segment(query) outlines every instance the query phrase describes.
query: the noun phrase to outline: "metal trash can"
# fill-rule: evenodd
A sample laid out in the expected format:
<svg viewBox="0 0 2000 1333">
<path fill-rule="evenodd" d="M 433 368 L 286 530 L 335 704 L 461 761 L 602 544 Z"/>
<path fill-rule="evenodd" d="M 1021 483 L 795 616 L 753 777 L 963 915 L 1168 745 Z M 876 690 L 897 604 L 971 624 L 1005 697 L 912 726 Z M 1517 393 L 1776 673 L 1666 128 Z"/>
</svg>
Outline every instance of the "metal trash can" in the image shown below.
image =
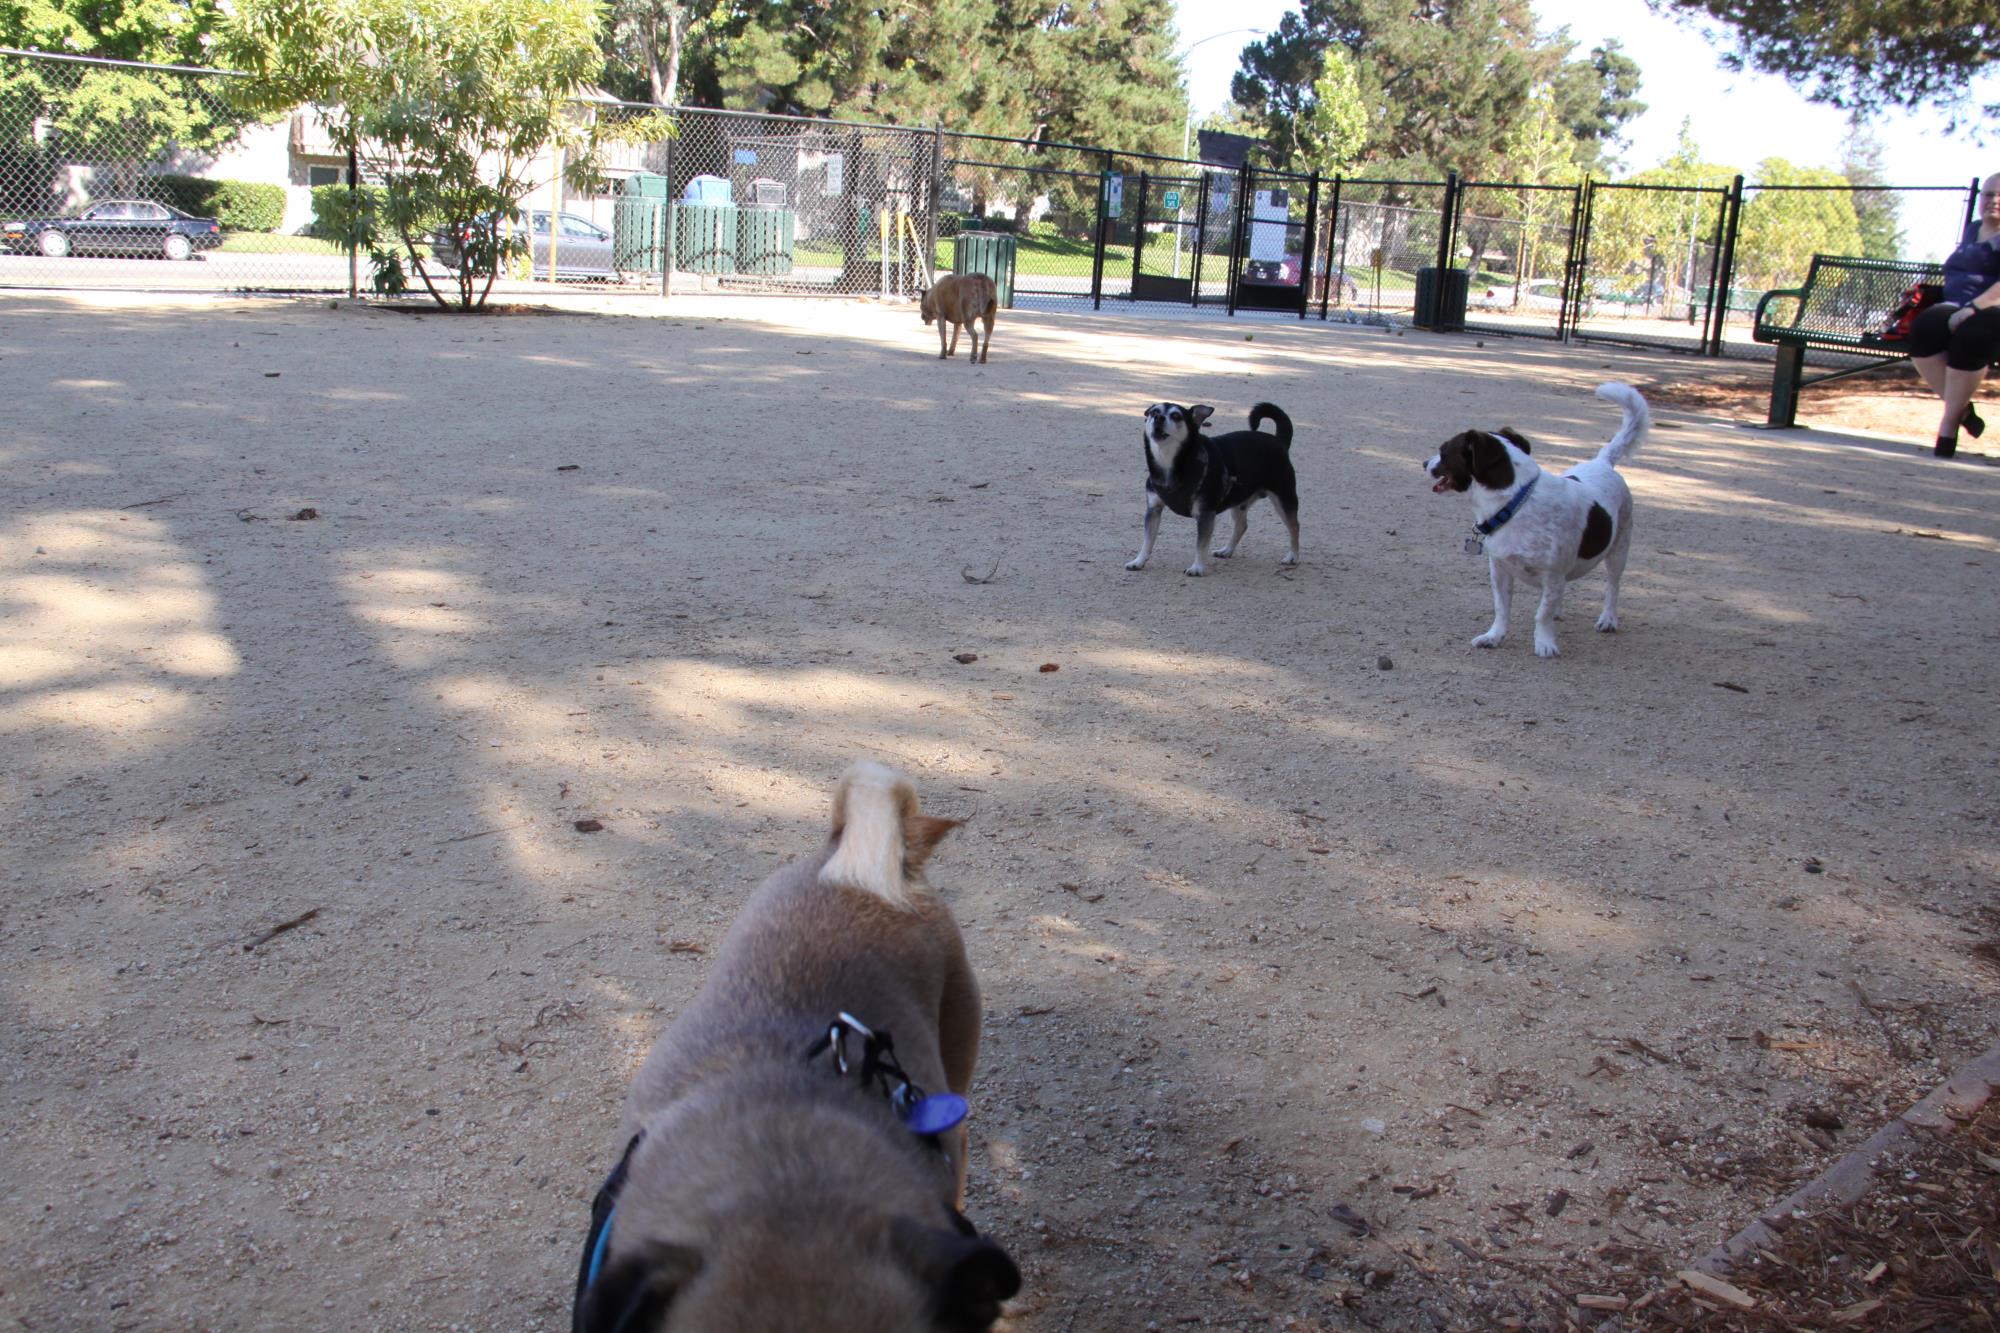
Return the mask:
<svg viewBox="0 0 2000 1333">
<path fill-rule="evenodd" d="M 735 269 L 738 273 L 767 276 L 786 276 L 793 271 L 796 215 L 793 210 L 776 206 L 751 204 L 740 206 L 738 212 Z"/>
<path fill-rule="evenodd" d="M 1457 332 L 1464 330 L 1469 297 L 1470 272 L 1466 269 L 1454 268 L 1440 270 L 1434 267 L 1421 267 L 1416 273 L 1414 323 L 1418 327 L 1444 332 Z"/>
<path fill-rule="evenodd" d="M 983 273 L 994 280 L 999 306 L 1011 309 L 1018 249 L 1017 236 L 1007 233 L 975 230 L 958 232 L 954 237 L 952 271 L 957 274 Z"/>
<path fill-rule="evenodd" d="M 675 206 L 675 266 L 679 271 L 706 274 L 731 274 L 736 272 L 739 209 L 735 205 L 682 203 Z"/>
<path fill-rule="evenodd" d="M 669 182 L 667 177 L 653 173 L 637 173 L 625 180 L 621 196 L 614 201 L 613 222 L 613 265 L 618 272 L 662 272 L 666 259 L 666 233 Z"/>
</svg>

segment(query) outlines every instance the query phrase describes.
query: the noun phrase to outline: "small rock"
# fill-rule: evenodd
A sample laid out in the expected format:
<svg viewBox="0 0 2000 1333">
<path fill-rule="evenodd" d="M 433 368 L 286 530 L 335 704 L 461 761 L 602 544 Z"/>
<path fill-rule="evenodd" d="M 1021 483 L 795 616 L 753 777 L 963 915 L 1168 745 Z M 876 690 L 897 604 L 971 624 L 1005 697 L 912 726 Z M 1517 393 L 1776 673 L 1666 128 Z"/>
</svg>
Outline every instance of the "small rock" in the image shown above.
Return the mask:
<svg viewBox="0 0 2000 1333">
<path fill-rule="evenodd" d="M 304 507 L 291 516 L 291 521 L 306 521 L 315 520 L 320 517 L 319 511 L 312 507 Z"/>
<path fill-rule="evenodd" d="M 1054 663 L 1042 663 L 1038 669 L 1039 673 L 1052 673 L 1056 672 L 1060 669 L 1058 664 Z"/>
<path fill-rule="evenodd" d="M 605 826 L 597 819 L 582 819 L 574 822 L 574 827 L 577 832 L 587 834 L 602 831 Z"/>
<path fill-rule="evenodd" d="M 1365 1131 L 1378 1136 L 1386 1133 L 1386 1123 L 1378 1118 L 1369 1117 L 1361 1120 L 1360 1125 Z"/>
<path fill-rule="evenodd" d="M 1377 658 L 1376 664 L 1379 671 L 1387 671 L 1392 670 L 1394 665 L 1392 659 L 1386 655 L 1382 655 Z"/>
<path fill-rule="evenodd" d="M 953 654 L 953 660 L 960 664 L 970 664 L 978 660 L 977 654 L 966 652 Z"/>
</svg>

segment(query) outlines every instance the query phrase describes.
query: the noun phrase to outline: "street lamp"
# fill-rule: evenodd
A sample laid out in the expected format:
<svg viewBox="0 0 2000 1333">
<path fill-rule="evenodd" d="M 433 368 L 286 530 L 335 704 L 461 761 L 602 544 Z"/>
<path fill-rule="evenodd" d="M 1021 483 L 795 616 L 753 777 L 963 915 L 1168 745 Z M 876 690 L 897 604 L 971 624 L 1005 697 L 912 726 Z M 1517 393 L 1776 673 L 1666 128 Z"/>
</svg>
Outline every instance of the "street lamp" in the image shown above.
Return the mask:
<svg viewBox="0 0 2000 1333">
<path fill-rule="evenodd" d="M 1203 37 L 1182 48 L 1179 54 L 1182 60 L 1196 48 L 1213 40 L 1236 35 L 1265 35 L 1266 30 L 1248 27 L 1216 32 Z M 1184 203 L 1181 210 L 1177 210 L 1174 256 L 1174 278 L 1179 279 L 1181 268 L 1181 246 L 1185 223 L 1184 218 L 1178 214 L 1186 209 Z M 1192 99 L 1190 95 L 1184 126 L 1182 160 L 1184 164 L 1188 160 L 1192 142 L 1192 126 L 1195 113 Z M 1140 218 L 1139 225 L 1144 226 L 1144 219 Z"/>
<path fill-rule="evenodd" d="M 1179 55 L 1182 60 L 1196 48 L 1216 39 L 1236 35 L 1266 35 L 1266 30 L 1246 27 L 1217 32 L 1203 37 L 1182 48 Z M 1187 159 L 1191 143 L 1191 134 L 1194 110 L 1191 98 L 1187 116 L 1184 124 L 1183 159 Z"/>
</svg>

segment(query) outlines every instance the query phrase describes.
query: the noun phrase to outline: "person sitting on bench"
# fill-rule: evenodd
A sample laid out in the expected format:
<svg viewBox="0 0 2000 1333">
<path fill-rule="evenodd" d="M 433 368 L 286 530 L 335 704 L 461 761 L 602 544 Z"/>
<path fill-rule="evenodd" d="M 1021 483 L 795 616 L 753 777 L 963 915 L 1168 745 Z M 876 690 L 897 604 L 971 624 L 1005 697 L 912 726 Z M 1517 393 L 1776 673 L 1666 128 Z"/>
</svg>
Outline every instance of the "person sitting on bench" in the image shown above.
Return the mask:
<svg viewBox="0 0 2000 1333">
<path fill-rule="evenodd" d="M 1909 335 L 1910 360 L 1924 381 L 1945 402 L 1933 453 L 1942 459 L 1954 456 L 1961 425 L 1976 438 L 1985 427 L 1971 399 L 1990 367 L 2000 356 L 2000 172 L 1985 180 L 1979 198 L 1978 216 L 1968 228 L 1962 244 L 1943 264 L 1943 300 L 1920 313 Z"/>
</svg>

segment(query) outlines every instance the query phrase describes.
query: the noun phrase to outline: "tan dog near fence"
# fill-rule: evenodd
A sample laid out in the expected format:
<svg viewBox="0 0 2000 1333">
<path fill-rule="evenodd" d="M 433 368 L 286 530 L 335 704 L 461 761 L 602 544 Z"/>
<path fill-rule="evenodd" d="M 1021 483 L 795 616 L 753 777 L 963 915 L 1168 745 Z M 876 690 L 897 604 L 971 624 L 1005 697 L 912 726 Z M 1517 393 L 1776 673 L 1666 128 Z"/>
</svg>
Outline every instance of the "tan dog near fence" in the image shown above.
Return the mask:
<svg viewBox="0 0 2000 1333">
<path fill-rule="evenodd" d="M 940 360 L 954 356 L 961 325 L 972 338 L 971 363 L 985 362 L 989 358 L 991 337 L 998 305 L 996 285 L 989 276 L 982 274 L 946 275 L 920 294 L 921 315 L 926 326 L 937 321 L 940 344 Z M 976 325 L 984 321 L 983 342 Z M 950 329 L 949 346 L 946 340 L 947 325 Z"/>
</svg>

